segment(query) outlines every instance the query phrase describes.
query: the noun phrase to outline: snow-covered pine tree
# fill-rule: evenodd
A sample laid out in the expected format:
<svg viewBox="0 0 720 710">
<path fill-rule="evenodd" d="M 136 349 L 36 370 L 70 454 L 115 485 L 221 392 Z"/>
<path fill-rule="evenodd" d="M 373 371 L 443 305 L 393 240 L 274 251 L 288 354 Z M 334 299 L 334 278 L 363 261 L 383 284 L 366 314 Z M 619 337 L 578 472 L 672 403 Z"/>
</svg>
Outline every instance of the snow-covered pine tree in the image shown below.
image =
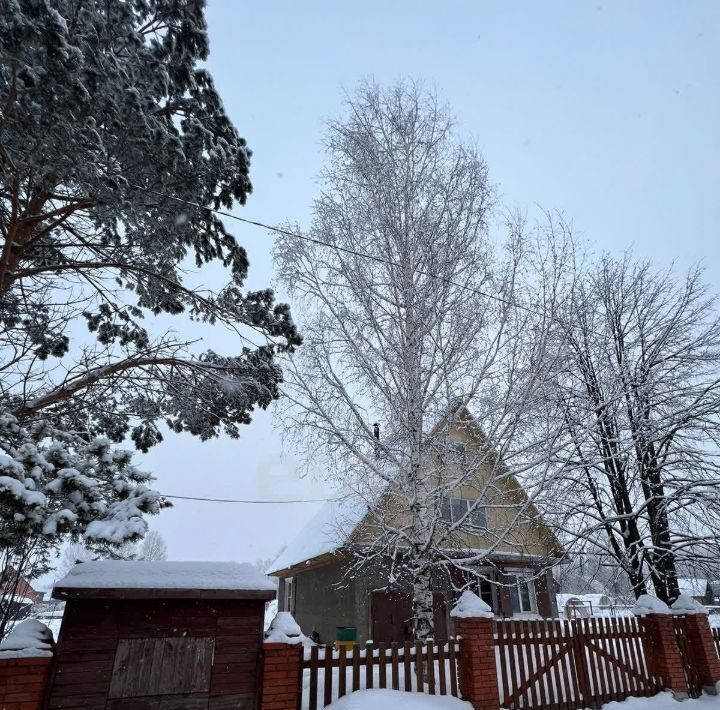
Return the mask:
<svg viewBox="0 0 720 710">
<path fill-rule="evenodd" d="M 128 454 L 107 447 L 128 437 L 143 451 L 162 440 L 160 424 L 207 439 L 222 432 L 236 437 L 255 407 L 266 407 L 277 395 L 282 373 L 275 360 L 278 351 L 290 350 L 300 343 L 287 306 L 275 303 L 272 290 L 244 291 L 248 265 L 246 253 L 210 209 L 244 203 L 251 188 L 248 176 L 250 152 L 225 112 L 211 76 L 200 64 L 208 52 L 203 0 L 134 0 L 100 3 L 90 0 L 13 0 L 0 10 L 0 414 L 3 422 L 0 520 L 5 572 L 26 573 L 39 569 L 63 533 L 108 534 L 113 545 L 146 530 L 134 513 L 155 512 L 160 502 L 146 490 L 147 478 L 130 467 Z M 199 349 L 200 332 L 225 326 L 238 345 L 229 354 Z M 199 289 L 189 272 L 212 263 L 228 282 L 215 292 Z M 169 317 L 181 314 L 197 321 L 195 332 L 183 339 L 166 330 Z M 92 494 L 83 483 L 97 479 L 103 483 Z M 115 512 L 127 519 L 111 532 Z M 31 454 L 40 458 L 37 467 L 26 462 Z"/>
<path fill-rule="evenodd" d="M 5 414 L 0 416 L 0 635 L 4 636 L 14 606 L 6 602 L 14 596 L 21 576 L 29 577 L 47 570 L 51 553 L 65 539 L 83 536 L 87 545 L 108 549 L 139 539 L 145 534 L 147 524 L 142 516 L 157 513 L 165 504 L 159 493 L 148 487 L 150 476 L 131 465 L 131 452 L 114 448 L 107 438 L 82 436 L 59 429 L 46 422 L 37 422 L 23 428 L 13 416 Z"/>
<path fill-rule="evenodd" d="M 161 439 L 157 422 L 165 420 L 172 429 L 207 438 L 224 431 L 234 437 L 255 406 L 267 406 L 277 395 L 281 374 L 273 359 L 276 351 L 293 347 L 300 342 L 286 306 L 274 304 L 272 291 L 245 292 L 242 288 L 248 269 L 247 255 L 213 212 L 187 204 L 230 208 L 236 200 L 243 204 L 251 187 L 248 177 L 249 151 L 225 112 L 210 75 L 198 65 L 208 53 L 203 0 L 131 0 L 120 2 L 17 0 L 0 12 L 0 208 L 0 307 L 2 366 L 0 407 L 22 421 L 48 416 L 66 426 L 103 434 L 118 442 L 128 433 L 143 450 Z M 196 352 L 173 336 L 154 338 L 142 322 L 143 316 L 183 313 L 208 324 L 223 323 L 241 334 L 236 353 Z M 198 268 L 213 261 L 225 268 L 229 282 L 215 294 L 185 284 L 183 276 L 194 261 Z M 96 339 L 94 346 L 79 338 L 83 322 Z M 265 340 L 259 348 L 241 336 L 250 333 Z M 69 353 L 59 369 L 51 363 Z M 82 351 L 72 353 L 73 341 L 81 343 Z"/>
<path fill-rule="evenodd" d="M 453 565 L 472 571 L 486 561 L 486 553 L 462 549 L 462 530 L 475 529 L 479 510 L 510 475 L 538 465 L 526 427 L 543 377 L 543 365 L 559 282 L 548 281 L 528 287 L 539 253 L 521 218 L 508 219 L 507 239 L 495 246 L 486 233 L 492 196 L 485 163 L 474 147 L 457 142 L 449 113 L 423 87 L 407 82 L 385 89 L 366 83 L 348 100 L 346 117 L 329 123 L 326 141 L 328 160 L 309 235 L 315 242 L 280 237 L 275 251 L 280 279 L 302 306 L 304 346 L 287 364 L 281 412 L 285 426 L 295 435 L 311 471 L 327 470 L 341 489 L 350 490 L 370 510 L 373 542 L 358 549 L 358 566 L 380 559 L 395 561 L 391 576 L 408 582 L 412 591 L 415 638 L 427 638 L 433 633 L 432 572 Z M 469 404 L 482 426 L 485 445 L 462 462 L 446 431 L 464 415 L 457 398 Z M 488 466 L 493 472 L 465 512 L 448 525 L 443 512 L 449 494 L 466 484 L 474 487 L 478 468 Z M 502 543 L 508 528 L 494 531 L 489 553 Z M 520 504 L 516 523 L 527 523 L 527 507 Z M 561 257 L 560 239 L 556 253 L 545 257 L 550 261 Z M 435 428 L 443 415 L 447 427 Z"/>
</svg>

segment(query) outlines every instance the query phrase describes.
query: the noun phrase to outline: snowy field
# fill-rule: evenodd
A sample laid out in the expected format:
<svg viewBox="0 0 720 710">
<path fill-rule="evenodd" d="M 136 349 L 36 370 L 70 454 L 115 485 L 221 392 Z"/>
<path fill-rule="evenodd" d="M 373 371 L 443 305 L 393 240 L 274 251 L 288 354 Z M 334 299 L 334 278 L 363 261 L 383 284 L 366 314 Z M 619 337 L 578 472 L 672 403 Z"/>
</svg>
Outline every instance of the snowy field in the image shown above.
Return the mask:
<svg viewBox="0 0 720 710">
<path fill-rule="evenodd" d="M 432 696 L 424 694 L 407 693 L 400 691 L 374 689 L 352 693 L 333 703 L 331 707 L 335 710 L 472 710 L 472 704 L 450 696 Z M 703 710 L 720 709 L 720 696 L 703 696 L 696 700 L 688 699 L 679 704 L 668 691 L 650 698 L 631 698 L 622 702 L 612 702 L 603 706 L 603 710 Z"/>
</svg>

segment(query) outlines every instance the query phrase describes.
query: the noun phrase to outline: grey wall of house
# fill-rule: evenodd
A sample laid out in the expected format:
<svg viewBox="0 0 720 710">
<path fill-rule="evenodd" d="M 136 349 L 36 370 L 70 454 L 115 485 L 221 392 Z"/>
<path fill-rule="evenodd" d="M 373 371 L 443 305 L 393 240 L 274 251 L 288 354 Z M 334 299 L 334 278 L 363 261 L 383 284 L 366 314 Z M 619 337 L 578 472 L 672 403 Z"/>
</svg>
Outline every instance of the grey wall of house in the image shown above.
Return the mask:
<svg viewBox="0 0 720 710">
<path fill-rule="evenodd" d="M 344 578 L 345 565 L 339 560 L 328 564 L 298 573 L 294 576 L 294 617 L 305 635 L 310 636 L 314 633 L 319 635 L 321 643 L 332 643 L 335 639 L 337 626 L 360 626 L 365 604 L 358 603 L 357 596 L 358 580 Z M 285 611 L 285 580 L 281 579 L 279 589 L 279 609 Z"/>
<path fill-rule="evenodd" d="M 352 626 L 357 628 L 357 639 L 360 644 L 371 638 L 371 596 L 373 591 L 388 586 L 388 569 L 378 565 L 368 566 L 352 579 L 344 578 L 347 561 L 340 560 L 294 574 L 294 617 L 305 635 L 317 634 L 321 643 L 332 643 L 336 637 L 336 626 Z M 554 580 L 549 569 L 535 584 L 538 613 L 545 617 L 557 617 Z M 445 593 L 449 612 L 454 595 L 451 582 L 446 574 L 433 575 L 432 586 L 434 591 Z M 510 597 L 507 587 L 496 586 L 498 614 L 507 617 L 512 616 Z M 285 611 L 285 579 L 280 579 L 278 592 L 279 610 Z M 450 622 L 447 629 L 453 629 Z"/>
</svg>

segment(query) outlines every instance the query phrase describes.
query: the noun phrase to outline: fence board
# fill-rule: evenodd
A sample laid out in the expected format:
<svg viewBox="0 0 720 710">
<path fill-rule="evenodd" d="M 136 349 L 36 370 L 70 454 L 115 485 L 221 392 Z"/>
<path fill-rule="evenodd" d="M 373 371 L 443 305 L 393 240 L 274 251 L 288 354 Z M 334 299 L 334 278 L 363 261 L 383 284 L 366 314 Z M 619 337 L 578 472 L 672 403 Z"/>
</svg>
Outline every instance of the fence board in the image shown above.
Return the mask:
<svg viewBox="0 0 720 710">
<path fill-rule="evenodd" d="M 417 692 L 424 692 L 424 674 L 423 665 L 422 642 L 416 640 L 415 645 L 415 665 L 416 687 Z"/>
<path fill-rule="evenodd" d="M 338 693 L 338 697 L 343 697 L 346 693 L 346 673 L 347 653 L 347 649 L 343 644 L 339 648 L 339 672 Z"/>
<path fill-rule="evenodd" d="M 439 693 L 442 696 L 446 695 L 446 670 L 444 648 L 444 644 L 440 644 L 438 647 L 438 671 Z"/>
<path fill-rule="evenodd" d="M 451 636 L 449 643 L 449 665 L 450 685 L 451 695 L 457 697 L 458 697 L 458 685 L 457 680 L 458 676 L 457 667 L 457 661 L 455 649 L 455 638 Z"/>
<path fill-rule="evenodd" d="M 399 669 L 398 646 L 397 642 L 392 642 L 392 667 L 391 671 L 392 675 L 392 690 L 399 690 Z"/>
<path fill-rule="evenodd" d="M 412 688 L 411 659 L 411 655 L 410 651 L 411 647 L 410 642 L 404 642 L 404 656 L 403 660 L 404 668 L 404 677 L 405 691 L 410 692 Z"/>
<path fill-rule="evenodd" d="M 378 645 L 379 686 L 379 688 L 384 689 L 386 688 L 386 658 L 385 653 L 386 647 L 385 643 L 380 642 Z"/>
<path fill-rule="evenodd" d="M 317 693 L 318 671 L 318 647 L 314 645 L 311 649 L 310 666 L 309 706 L 310 710 L 316 710 L 317 706 Z"/>
</svg>

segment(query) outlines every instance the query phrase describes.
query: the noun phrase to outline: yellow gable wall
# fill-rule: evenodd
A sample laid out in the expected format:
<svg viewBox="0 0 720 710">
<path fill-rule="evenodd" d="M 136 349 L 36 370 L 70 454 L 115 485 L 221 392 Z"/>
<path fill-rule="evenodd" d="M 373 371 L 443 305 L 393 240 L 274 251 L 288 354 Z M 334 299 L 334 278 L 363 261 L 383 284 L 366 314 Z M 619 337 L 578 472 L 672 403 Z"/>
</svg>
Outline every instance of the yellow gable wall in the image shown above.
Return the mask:
<svg viewBox="0 0 720 710">
<path fill-rule="evenodd" d="M 454 533 L 452 539 L 438 539 L 437 544 L 443 548 L 458 549 L 486 549 L 496 553 L 535 556 L 554 556 L 559 554 L 560 546 L 552 533 L 542 521 L 533 506 L 527 504 L 527 497 L 515 478 L 509 475 L 502 464 L 490 461 L 480 465 L 471 478 L 467 473 L 462 484 L 450 496 L 475 500 L 480 496 L 487 513 L 488 531 L 477 533 L 465 530 Z M 471 462 L 480 458 L 483 435 L 468 412 L 463 417 L 461 411 L 461 423 L 442 433 L 437 426 L 434 435 L 447 436 L 448 441 L 461 442 L 466 445 L 466 461 Z M 408 525 L 410 521 L 407 505 L 398 500 L 399 487 L 392 487 L 384 496 L 381 505 L 390 522 L 398 527 Z M 426 459 L 427 487 L 434 487 L 442 477 L 447 480 L 459 475 L 458 464 L 447 464 L 441 466 L 439 458 L 431 453 Z M 373 542 L 377 536 L 377 523 L 373 514 L 369 513 L 352 535 L 353 542 Z M 396 508 L 396 513 L 392 514 L 392 508 Z"/>
</svg>

